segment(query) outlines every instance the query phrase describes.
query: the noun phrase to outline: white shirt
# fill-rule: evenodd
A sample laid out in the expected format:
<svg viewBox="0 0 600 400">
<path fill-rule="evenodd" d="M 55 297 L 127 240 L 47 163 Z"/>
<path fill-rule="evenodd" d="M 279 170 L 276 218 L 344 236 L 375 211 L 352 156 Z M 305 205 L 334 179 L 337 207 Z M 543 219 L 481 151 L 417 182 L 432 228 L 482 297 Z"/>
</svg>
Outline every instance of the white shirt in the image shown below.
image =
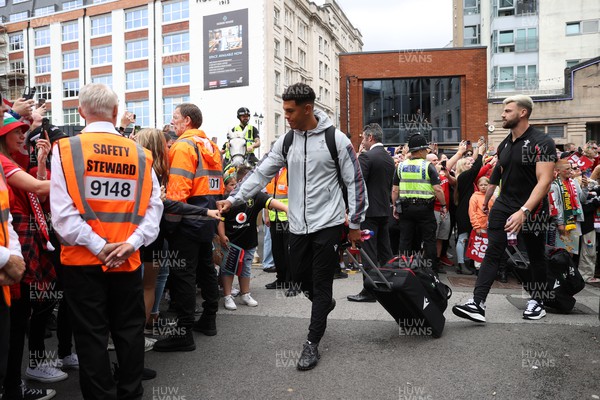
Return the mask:
<svg viewBox="0 0 600 400">
<path fill-rule="evenodd" d="M 84 246 L 93 254 L 98 255 L 107 242 L 92 230 L 91 226 L 84 221 L 72 200 L 68 192 L 57 144 L 52 151 L 50 202 L 53 227 L 59 236 L 66 244 Z M 144 217 L 134 232 L 126 241 L 137 250 L 143 245 L 147 246 L 155 240 L 159 233 L 159 225 L 163 210 L 163 204 L 160 198 L 160 186 L 154 170 L 152 170 L 152 194 Z M 108 133 L 120 136 L 110 122 L 95 122 L 87 125 L 83 132 Z"/>
<path fill-rule="evenodd" d="M 11 255 L 14 255 L 23 258 L 21 251 L 21 248 L 18 236 L 12 225 L 12 214 L 9 213 L 8 221 L 9 247 L 0 246 L 0 270 L 6 265 Z"/>
</svg>

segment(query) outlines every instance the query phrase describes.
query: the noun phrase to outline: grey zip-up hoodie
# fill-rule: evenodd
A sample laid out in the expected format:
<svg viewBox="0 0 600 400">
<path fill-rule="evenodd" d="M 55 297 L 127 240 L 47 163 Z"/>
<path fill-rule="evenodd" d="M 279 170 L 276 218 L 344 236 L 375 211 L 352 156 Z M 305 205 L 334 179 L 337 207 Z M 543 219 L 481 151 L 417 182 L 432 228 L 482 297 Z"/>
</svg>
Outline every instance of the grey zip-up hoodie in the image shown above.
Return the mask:
<svg viewBox="0 0 600 400">
<path fill-rule="evenodd" d="M 338 182 L 335 164 L 328 149 L 325 139 L 325 130 L 333 124 L 326 114 L 318 109 L 314 113 L 319 125 L 313 130 L 305 131 L 294 130 L 294 138 L 287 155 L 289 212 L 288 216 L 290 232 L 297 235 L 314 233 L 325 228 L 345 224 L 345 206 L 341 189 Z M 336 130 L 335 140 L 342 179 L 348 189 L 349 227 L 353 229 L 359 229 L 368 205 L 366 186 L 363 178 L 358 159 L 350 141 L 341 131 Z M 238 205 L 253 197 L 270 182 L 280 169 L 286 165 L 282 150 L 285 134 L 277 140 L 272 149 L 254 171 L 248 175 L 228 199 L 234 205 Z"/>
</svg>

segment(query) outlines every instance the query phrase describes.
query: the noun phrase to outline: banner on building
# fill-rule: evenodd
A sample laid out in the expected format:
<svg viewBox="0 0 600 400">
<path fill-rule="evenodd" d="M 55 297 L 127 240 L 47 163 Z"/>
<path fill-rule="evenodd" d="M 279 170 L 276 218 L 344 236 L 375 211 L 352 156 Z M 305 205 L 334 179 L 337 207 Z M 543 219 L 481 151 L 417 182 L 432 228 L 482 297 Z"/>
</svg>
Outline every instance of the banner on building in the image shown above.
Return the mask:
<svg viewBox="0 0 600 400">
<path fill-rule="evenodd" d="M 204 40 L 204 90 L 219 89 L 228 87 L 249 86 L 248 51 L 248 9 L 243 9 L 203 17 Z"/>
</svg>

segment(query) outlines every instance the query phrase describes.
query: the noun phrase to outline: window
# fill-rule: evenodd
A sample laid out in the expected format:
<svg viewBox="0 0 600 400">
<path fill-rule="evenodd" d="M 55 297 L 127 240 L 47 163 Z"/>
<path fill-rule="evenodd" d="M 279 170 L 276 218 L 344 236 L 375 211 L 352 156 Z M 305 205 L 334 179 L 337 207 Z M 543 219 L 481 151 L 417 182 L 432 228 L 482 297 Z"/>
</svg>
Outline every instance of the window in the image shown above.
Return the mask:
<svg viewBox="0 0 600 400">
<path fill-rule="evenodd" d="M 299 64 L 302 68 L 306 68 L 306 51 L 305 53 L 302 49 L 298 49 L 298 62 Z"/>
<path fill-rule="evenodd" d="M 319 61 L 319 67 L 318 71 L 319 75 L 319 78 L 322 79 L 324 78 L 324 63 L 321 61 Z"/>
<path fill-rule="evenodd" d="M 320 53 L 323 53 L 323 37 L 319 36 L 318 45 L 318 49 Z"/>
<path fill-rule="evenodd" d="M 277 113 L 275 113 L 274 121 L 275 123 L 275 137 L 278 138 L 281 134 L 281 130 L 280 132 L 281 126 L 281 114 Z"/>
<path fill-rule="evenodd" d="M 65 11 L 81 7 L 83 6 L 83 0 L 75 0 L 71 1 L 68 1 L 63 3 L 63 8 L 62 6 L 63 11 Z"/>
<path fill-rule="evenodd" d="M 299 20 L 298 21 L 298 37 L 302 40 L 306 42 L 307 37 L 307 33 L 308 29 L 306 24 L 303 21 Z"/>
<path fill-rule="evenodd" d="M 56 12 L 56 7 L 55 5 L 52 5 L 48 6 L 42 7 L 34 9 L 34 16 L 37 17 L 42 16 L 49 15 Z"/>
<path fill-rule="evenodd" d="M 17 33 L 9 35 L 9 51 L 15 51 L 20 50 L 24 48 L 23 33 Z"/>
<path fill-rule="evenodd" d="M 6 6 L 6 0 L 0 0 L 0 7 L 2 7 Z"/>
<path fill-rule="evenodd" d="M 515 14 L 514 4 L 514 0 L 499 0 L 497 15 L 500 17 L 503 16 L 510 16 Z"/>
<path fill-rule="evenodd" d="M 582 61 L 579 59 L 575 59 L 573 60 L 566 60 L 566 68 L 570 68 L 574 66 L 575 65 L 579 64 Z"/>
<path fill-rule="evenodd" d="M 35 47 L 47 46 L 50 45 L 50 29 L 51 28 L 48 27 L 44 28 L 36 29 L 34 34 L 35 40 Z"/>
<path fill-rule="evenodd" d="M 13 0 L 13 4 L 16 4 L 23 3 L 29 0 Z"/>
<path fill-rule="evenodd" d="M 106 85 L 112 89 L 113 85 L 112 82 L 112 75 L 100 75 L 96 76 L 92 76 L 92 82 L 95 83 L 105 84 Z"/>
<path fill-rule="evenodd" d="M 286 38 L 285 41 L 285 47 L 284 52 L 285 50 L 285 56 L 290 59 L 292 58 L 292 41 Z"/>
<path fill-rule="evenodd" d="M 568 22 L 566 25 L 566 34 L 567 36 L 571 35 L 575 35 L 595 33 L 599 31 L 600 20 L 596 19 L 595 20 L 591 20 L 572 22 Z"/>
<path fill-rule="evenodd" d="M 565 129 L 566 125 L 546 125 L 548 126 L 540 125 L 534 125 L 535 128 L 540 130 L 542 132 L 553 138 L 564 138 Z"/>
<path fill-rule="evenodd" d="M 25 11 L 21 12 L 10 14 L 9 19 L 10 22 L 16 22 L 24 20 L 28 18 L 29 16 L 28 11 Z"/>
<path fill-rule="evenodd" d="M 92 48 L 91 64 L 95 66 L 96 65 L 108 64 L 112 63 L 112 45 L 107 45 L 109 46 L 104 46 L 100 47 Z"/>
<path fill-rule="evenodd" d="M 317 101 L 323 101 L 323 87 L 321 86 L 319 86 L 318 93 Z"/>
<path fill-rule="evenodd" d="M 130 112 L 136 114 L 136 123 L 141 126 L 150 126 L 149 109 L 149 100 L 142 100 L 140 101 L 134 101 L 126 102 L 126 109 Z"/>
<path fill-rule="evenodd" d="M 40 56 L 42 57 L 38 57 L 35 59 L 36 67 L 36 74 L 43 74 L 50 73 L 51 71 L 51 67 L 50 56 Z"/>
<path fill-rule="evenodd" d="M 148 57 L 148 39 L 141 39 L 139 40 L 131 41 L 126 43 L 126 60 L 144 58 Z"/>
<path fill-rule="evenodd" d="M 537 65 L 529 65 L 527 66 L 517 66 L 517 72 L 515 80 L 515 89 L 524 90 L 529 90 L 538 89 Z"/>
<path fill-rule="evenodd" d="M 25 73 L 25 66 L 23 61 L 21 60 L 17 61 L 11 61 L 10 64 L 10 71 L 14 73 Z"/>
<path fill-rule="evenodd" d="M 78 50 L 74 52 L 64 53 L 63 56 L 63 70 L 68 70 L 75 69 L 79 68 L 79 55 Z"/>
<path fill-rule="evenodd" d="M 292 70 L 288 67 L 286 67 L 285 70 L 284 78 L 285 82 L 285 85 L 288 86 L 292 85 L 295 82 L 293 78 L 293 74 Z"/>
<path fill-rule="evenodd" d="M 174 2 L 163 3 L 162 12 L 163 22 L 170 22 L 189 18 L 189 9 L 188 0 L 181 1 L 172 1 Z"/>
<path fill-rule="evenodd" d="M 171 34 L 163 36 L 163 54 L 169 54 L 189 51 L 189 32 L 181 32 L 179 33 Z"/>
<path fill-rule="evenodd" d="M 79 80 L 70 80 L 66 81 L 63 81 L 63 96 L 64 98 L 68 98 L 77 97 L 79 93 Z"/>
<path fill-rule="evenodd" d="M 581 30 L 583 34 L 593 33 L 597 33 L 599 30 L 599 20 L 589 20 L 587 21 L 582 21 L 581 24 Z"/>
<path fill-rule="evenodd" d="M 274 54 L 276 58 L 281 58 L 280 53 L 280 41 L 276 39 L 274 41 Z"/>
<path fill-rule="evenodd" d="M 519 52 L 538 51 L 538 43 L 537 28 L 525 28 L 523 29 L 517 29 L 516 36 L 515 51 Z"/>
<path fill-rule="evenodd" d="M 274 25 L 276 26 L 280 26 L 280 11 L 276 6 L 274 9 Z"/>
<path fill-rule="evenodd" d="M 163 85 L 167 86 L 172 85 L 178 85 L 185 84 L 189 83 L 190 78 L 189 75 L 189 64 L 182 65 L 170 65 L 163 68 Z"/>
<path fill-rule="evenodd" d="M 77 108 L 70 108 L 68 109 L 63 109 L 63 115 L 64 125 L 80 125 L 80 116 Z"/>
<path fill-rule="evenodd" d="M 140 70 L 136 71 L 126 72 L 126 90 L 134 90 L 147 89 L 149 84 L 148 81 L 148 70 Z"/>
<path fill-rule="evenodd" d="M 566 35 L 577 35 L 581 33 L 580 30 L 580 22 L 572 22 L 566 24 Z"/>
<path fill-rule="evenodd" d="M 148 26 L 148 9 L 143 7 L 142 9 L 138 9 L 125 12 L 125 28 L 126 30 L 142 28 Z"/>
<path fill-rule="evenodd" d="M 330 71 L 329 67 L 327 63 L 324 63 L 324 79 L 327 81 L 329 81 Z"/>
<path fill-rule="evenodd" d="M 77 21 L 73 21 L 73 22 L 64 23 L 62 26 L 62 41 L 65 42 L 73 41 L 78 40 L 78 25 Z"/>
<path fill-rule="evenodd" d="M 186 103 L 190 101 L 190 96 L 180 96 L 176 97 L 165 97 L 163 100 L 163 121 L 165 125 L 171 122 L 174 109 L 179 105 L 183 103 Z"/>
<path fill-rule="evenodd" d="M 91 36 L 96 36 L 107 35 L 112 32 L 112 20 L 110 14 L 100 16 L 96 17 L 91 20 Z"/>
<path fill-rule="evenodd" d="M 464 29 L 464 44 L 465 46 L 472 45 L 479 45 L 480 43 L 480 25 L 473 25 L 471 26 L 465 26 Z"/>
<path fill-rule="evenodd" d="M 52 97 L 51 86 L 50 84 L 41 84 L 36 86 L 37 90 L 37 94 L 38 98 L 42 98 L 47 100 L 51 100 Z"/>
<path fill-rule="evenodd" d="M 329 43 L 327 39 L 324 39 L 324 52 L 326 56 L 328 55 L 329 51 Z"/>
<path fill-rule="evenodd" d="M 497 90 L 505 90 L 514 89 L 515 85 L 514 69 L 512 65 L 509 67 L 499 67 Z"/>
<path fill-rule="evenodd" d="M 480 4 L 480 0 L 464 0 L 464 15 L 479 14 L 480 12 L 480 8 L 479 10 Z"/>
<path fill-rule="evenodd" d="M 514 42 L 514 31 L 510 30 L 510 31 L 494 31 L 494 35 L 497 32 L 497 43 L 495 43 L 494 49 L 496 53 L 514 52 L 515 48 Z"/>
<path fill-rule="evenodd" d="M 274 91 L 276 96 L 281 96 L 282 93 L 281 88 L 281 75 L 279 71 L 275 71 L 274 87 Z"/>
<path fill-rule="evenodd" d="M 286 27 L 290 29 L 293 29 L 293 12 L 289 9 L 286 6 L 285 10 L 284 21 Z"/>
</svg>

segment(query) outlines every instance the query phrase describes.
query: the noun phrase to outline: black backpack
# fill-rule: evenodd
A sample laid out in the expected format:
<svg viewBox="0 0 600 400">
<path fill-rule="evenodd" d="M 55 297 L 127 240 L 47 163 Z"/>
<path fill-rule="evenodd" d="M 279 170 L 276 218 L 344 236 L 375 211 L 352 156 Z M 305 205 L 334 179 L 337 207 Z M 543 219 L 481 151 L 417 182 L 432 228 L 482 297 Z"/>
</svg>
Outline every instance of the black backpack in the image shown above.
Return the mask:
<svg viewBox="0 0 600 400">
<path fill-rule="evenodd" d="M 338 183 L 342 191 L 346 209 L 348 209 L 348 199 L 347 188 L 343 181 L 339 164 L 337 148 L 335 141 L 335 127 L 332 125 L 325 130 L 325 139 L 327 147 L 335 164 Z M 287 163 L 287 156 L 294 139 L 294 131 L 290 130 L 285 135 L 282 148 L 282 154 Z M 288 181 L 290 172 L 288 167 Z"/>
</svg>

